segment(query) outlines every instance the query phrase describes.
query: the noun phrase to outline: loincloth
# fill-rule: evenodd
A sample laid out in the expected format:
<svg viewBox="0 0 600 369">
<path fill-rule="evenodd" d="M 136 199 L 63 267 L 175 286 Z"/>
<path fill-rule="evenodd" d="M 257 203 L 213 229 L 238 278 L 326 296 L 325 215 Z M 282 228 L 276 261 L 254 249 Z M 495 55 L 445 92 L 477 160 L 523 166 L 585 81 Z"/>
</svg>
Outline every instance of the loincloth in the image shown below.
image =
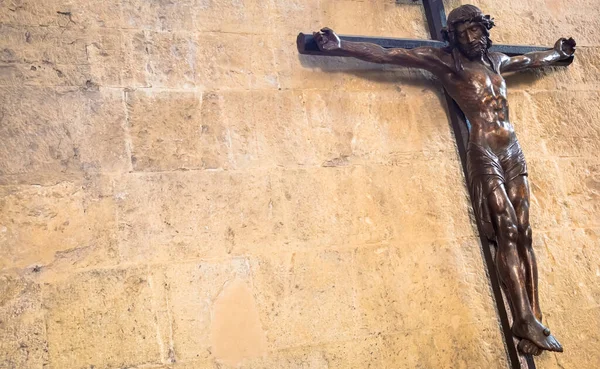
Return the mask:
<svg viewBox="0 0 600 369">
<path fill-rule="evenodd" d="M 516 140 L 502 153 L 498 156 L 490 150 L 472 142 L 468 142 L 467 155 L 467 159 L 468 183 L 476 218 L 480 224 L 487 238 L 491 240 L 495 240 L 495 233 L 490 213 L 487 199 L 491 192 L 501 185 L 505 185 L 520 175 L 527 175 L 527 168 L 524 156 L 520 146 Z"/>
</svg>

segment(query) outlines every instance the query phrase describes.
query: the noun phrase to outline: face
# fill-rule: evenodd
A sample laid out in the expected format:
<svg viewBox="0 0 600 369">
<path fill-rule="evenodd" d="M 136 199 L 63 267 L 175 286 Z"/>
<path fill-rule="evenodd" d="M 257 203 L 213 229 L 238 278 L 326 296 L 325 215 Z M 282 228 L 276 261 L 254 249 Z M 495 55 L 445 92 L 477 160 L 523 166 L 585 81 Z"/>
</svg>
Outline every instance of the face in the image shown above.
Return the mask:
<svg viewBox="0 0 600 369">
<path fill-rule="evenodd" d="M 456 25 L 455 32 L 459 48 L 465 55 L 471 59 L 481 57 L 487 46 L 487 38 L 481 24 L 473 22 L 467 22 Z"/>
</svg>

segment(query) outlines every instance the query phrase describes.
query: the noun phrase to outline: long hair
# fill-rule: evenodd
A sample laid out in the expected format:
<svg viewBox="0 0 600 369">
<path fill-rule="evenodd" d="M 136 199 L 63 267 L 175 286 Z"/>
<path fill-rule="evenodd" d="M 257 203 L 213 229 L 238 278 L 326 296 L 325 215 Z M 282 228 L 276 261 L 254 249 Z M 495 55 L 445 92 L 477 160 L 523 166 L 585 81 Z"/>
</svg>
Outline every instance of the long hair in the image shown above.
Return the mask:
<svg viewBox="0 0 600 369">
<path fill-rule="evenodd" d="M 447 26 L 443 28 L 441 32 L 444 41 L 448 43 L 447 51 L 451 52 L 455 63 L 456 72 L 464 69 L 460 60 L 460 51 L 458 48 L 458 42 L 456 32 L 456 26 L 461 23 L 472 22 L 480 24 L 487 39 L 487 43 L 485 52 L 487 55 L 487 50 L 492 46 L 492 42 L 490 38 L 489 30 L 495 26 L 494 20 L 488 15 L 484 15 L 482 11 L 476 6 L 467 4 L 454 9 L 449 13 L 447 20 Z"/>
</svg>

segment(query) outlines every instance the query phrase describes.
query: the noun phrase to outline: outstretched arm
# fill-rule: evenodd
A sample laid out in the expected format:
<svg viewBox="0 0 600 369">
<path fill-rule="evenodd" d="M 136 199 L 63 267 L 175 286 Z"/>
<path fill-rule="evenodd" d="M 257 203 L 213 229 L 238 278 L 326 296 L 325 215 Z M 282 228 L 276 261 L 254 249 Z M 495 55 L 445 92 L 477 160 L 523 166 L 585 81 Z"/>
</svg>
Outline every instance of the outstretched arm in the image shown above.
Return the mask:
<svg viewBox="0 0 600 369">
<path fill-rule="evenodd" d="M 440 57 L 441 50 L 430 47 L 420 47 L 412 49 L 403 49 L 399 48 L 387 49 L 375 44 L 362 42 L 355 42 L 343 41 L 330 28 L 324 28 L 319 32 L 312 33 L 320 50 L 324 52 L 335 52 L 336 55 L 353 57 L 370 62 L 384 64 L 392 64 L 423 69 L 436 73 L 441 72 L 447 68 L 443 63 Z"/>
<path fill-rule="evenodd" d="M 501 65 L 501 72 L 508 72 L 517 71 L 529 68 L 536 68 L 550 66 L 557 61 L 569 58 L 574 54 L 576 47 L 576 41 L 572 38 L 566 39 L 561 37 L 555 44 L 552 50 L 533 52 L 522 55 L 512 57 L 504 56 Z"/>
</svg>

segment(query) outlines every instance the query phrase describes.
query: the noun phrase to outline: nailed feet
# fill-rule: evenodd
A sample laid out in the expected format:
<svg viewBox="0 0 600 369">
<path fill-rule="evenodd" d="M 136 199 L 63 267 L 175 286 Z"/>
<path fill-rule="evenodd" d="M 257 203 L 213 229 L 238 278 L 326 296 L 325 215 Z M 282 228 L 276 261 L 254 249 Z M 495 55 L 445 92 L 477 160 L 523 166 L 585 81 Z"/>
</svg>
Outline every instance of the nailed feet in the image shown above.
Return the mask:
<svg viewBox="0 0 600 369">
<path fill-rule="evenodd" d="M 555 337 L 551 335 L 550 330 L 542 324 L 533 316 L 530 317 L 521 321 L 517 321 L 513 324 L 512 331 L 515 336 L 522 339 L 519 345 L 519 349 L 526 354 L 539 355 L 542 350 L 560 352 L 564 351 L 562 347 Z"/>
</svg>

